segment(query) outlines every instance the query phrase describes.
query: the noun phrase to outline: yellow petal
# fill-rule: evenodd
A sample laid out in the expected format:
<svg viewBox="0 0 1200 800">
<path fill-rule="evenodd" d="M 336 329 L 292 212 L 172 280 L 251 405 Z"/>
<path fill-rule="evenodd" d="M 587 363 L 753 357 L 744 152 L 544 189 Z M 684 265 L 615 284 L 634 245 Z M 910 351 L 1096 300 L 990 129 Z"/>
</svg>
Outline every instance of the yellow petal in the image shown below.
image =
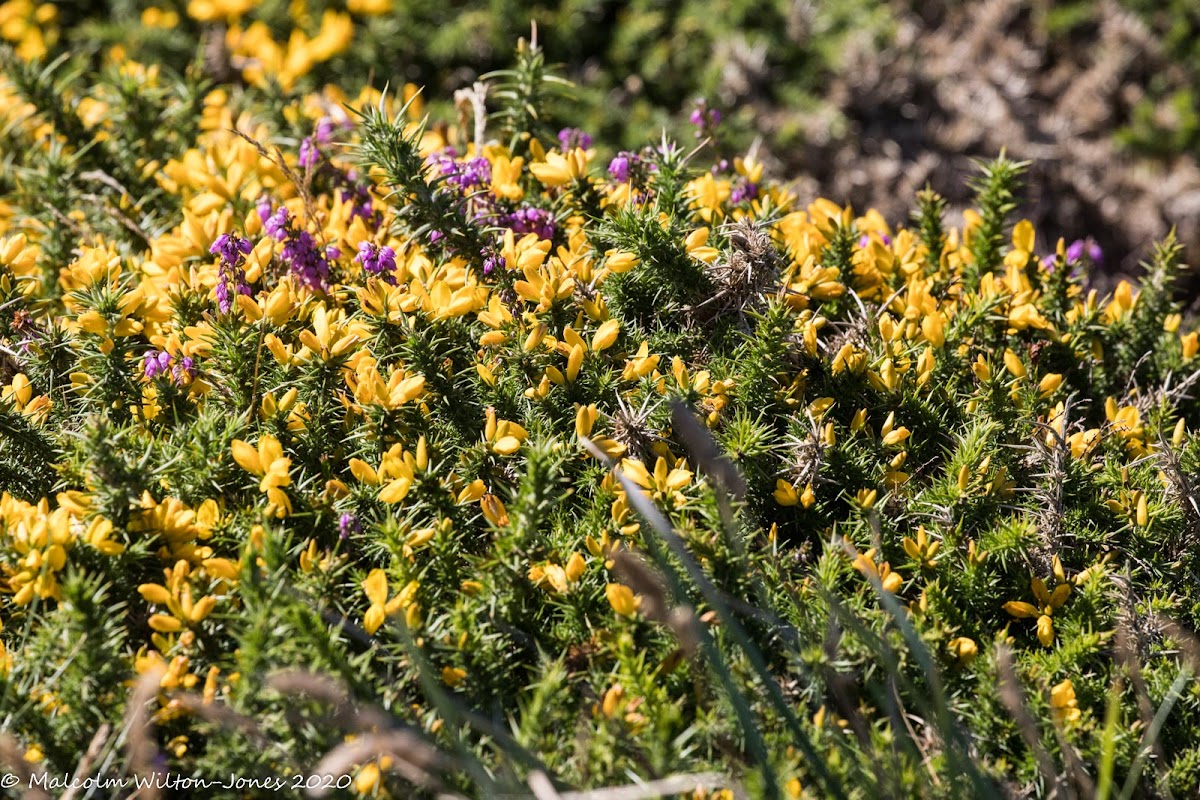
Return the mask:
<svg viewBox="0 0 1200 800">
<path fill-rule="evenodd" d="M 1030 254 L 1034 248 L 1035 231 L 1033 226 L 1030 221 L 1023 219 L 1014 226 L 1012 237 L 1013 246 Z"/>
<path fill-rule="evenodd" d="M 356 458 L 350 458 L 349 465 L 352 474 L 359 482 L 371 485 L 378 485 L 379 481 L 379 477 L 375 469 L 365 462 Z"/>
<path fill-rule="evenodd" d="M 363 622 L 363 628 L 369 634 L 373 635 L 383 623 L 386 617 L 383 605 L 377 604 L 370 607 L 364 617 Z"/>
<path fill-rule="evenodd" d="M 176 617 L 160 614 L 154 614 L 149 618 L 148 623 L 152 629 L 161 633 L 170 633 L 182 630 L 182 623 Z"/>
<path fill-rule="evenodd" d="M 148 602 L 158 605 L 166 606 L 170 602 L 171 596 L 165 587 L 157 584 L 143 584 L 138 586 L 137 592 Z"/>
<path fill-rule="evenodd" d="M 208 573 L 215 578 L 231 581 L 237 579 L 238 569 L 238 565 L 234 562 L 225 558 L 212 558 L 202 561 L 203 566 Z"/>
<path fill-rule="evenodd" d="M 1022 618 L 1028 618 L 1037 617 L 1039 613 L 1038 609 L 1031 604 L 1021 601 L 1011 601 L 1004 604 L 1003 608 L 1006 612 L 1015 617 Z"/>
<path fill-rule="evenodd" d="M 394 480 L 381 490 L 379 494 L 380 501 L 391 504 L 400 502 L 405 498 L 411 487 L 412 480 L 406 477 L 402 477 Z"/>
<path fill-rule="evenodd" d="M 461 490 L 456 499 L 456 504 L 461 505 L 473 502 L 483 496 L 486 492 L 486 484 L 480 479 L 476 479 Z"/>
<path fill-rule="evenodd" d="M 573 583 L 579 580 L 586 570 L 586 563 L 581 553 L 575 552 L 569 559 L 565 568 L 565 572 L 567 580 Z"/>
<path fill-rule="evenodd" d="M 386 603 L 388 587 L 388 581 L 385 573 L 382 569 L 376 568 L 371 571 L 366 579 L 361 584 L 367 597 L 372 604 L 382 607 Z"/>
<path fill-rule="evenodd" d="M 509 525 L 509 518 L 505 507 L 501 500 L 494 495 L 490 494 L 485 494 L 480 499 L 481 509 L 486 519 L 494 525 L 501 526 Z"/>
<path fill-rule="evenodd" d="M 593 337 L 591 348 L 593 352 L 600 352 L 610 347 L 615 343 L 620 331 L 620 322 L 614 319 L 610 319 L 601 325 Z"/>
<path fill-rule="evenodd" d="M 216 602 L 216 598 L 210 595 L 202 598 L 195 603 L 189 615 L 189 621 L 194 624 L 200 622 L 205 619 L 215 606 Z"/>
<path fill-rule="evenodd" d="M 258 451 L 248 443 L 239 439 L 235 439 L 232 443 L 232 451 L 234 459 L 242 468 L 249 472 L 260 475 L 265 471 L 259 457 Z"/>
<path fill-rule="evenodd" d="M 637 610 L 640 603 L 630 588 L 621 584 L 609 583 L 606 587 L 606 596 L 611 606 L 616 613 L 622 616 L 632 616 Z"/>
<path fill-rule="evenodd" d="M 1053 643 L 1054 639 L 1054 631 L 1052 619 L 1048 616 L 1043 615 L 1039 617 L 1037 624 L 1037 636 L 1041 644 L 1046 647 L 1050 647 Z"/>
<path fill-rule="evenodd" d="M 584 348 L 577 344 L 571 350 L 568 360 L 566 376 L 568 381 L 573 382 L 576 380 L 582 365 L 584 356 Z"/>
<path fill-rule="evenodd" d="M 520 440 L 511 435 L 500 438 L 493 446 L 494 452 L 501 455 L 509 455 L 516 452 L 520 449 Z"/>
<path fill-rule="evenodd" d="M 1031 588 L 1034 595 L 1040 604 L 1045 605 L 1049 603 L 1050 599 L 1050 594 L 1043 580 L 1039 578 L 1033 578 L 1031 581 Z"/>
<path fill-rule="evenodd" d="M 260 462 L 260 466 L 265 469 L 270 467 L 273 463 L 283 458 L 283 451 L 280 442 L 273 436 L 269 434 L 264 434 L 259 440 L 258 447 L 258 451 Z"/>
</svg>

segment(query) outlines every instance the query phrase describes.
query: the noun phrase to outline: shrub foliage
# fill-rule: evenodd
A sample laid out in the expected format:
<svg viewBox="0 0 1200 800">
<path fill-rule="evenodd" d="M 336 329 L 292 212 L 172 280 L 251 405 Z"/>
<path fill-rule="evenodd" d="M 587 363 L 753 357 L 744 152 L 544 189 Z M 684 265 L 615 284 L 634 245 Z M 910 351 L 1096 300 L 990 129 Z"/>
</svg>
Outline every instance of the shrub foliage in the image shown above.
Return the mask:
<svg viewBox="0 0 1200 800">
<path fill-rule="evenodd" d="M 1024 165 L 1002 157 L 979 166 L 975 208 L 956 225 L 931 189 L 918 195 L 909 222 L 799 198 L 766 180 L 752 155 L 726 161 L 668 138 L 601 161 L 581 132 L 547 124 L 561 88 L 535 43 L 521 43 L 512 66 L 463 99 L 461 119 L 429 122 L 416 90 L 291 93 L 286 85 L 216 86 L 111 52 L 98 72 L 76 61 L 5 55 L 0 290 L 0 573 L 2 757 L 23 774 L 142 776 L 165 769 L 190 779 L 347 776 L 342 793 L 497 796 L 660 779 L 665 792 L 802 797 L 993 797 L 1048 794 L 1187 795 L 1200 779 L 1196 573 L 1200 335 L 1185 331 L 1172 292 L 1179 247 L 1162 242 L 1140 281 L 1103 298 L 1086 290 L 1087 251 L 1035 252 L 1033 225 L 1012 218 Z M 244 789 L 208 787 L 205 796 L 243 796 Z"/>
</svg>

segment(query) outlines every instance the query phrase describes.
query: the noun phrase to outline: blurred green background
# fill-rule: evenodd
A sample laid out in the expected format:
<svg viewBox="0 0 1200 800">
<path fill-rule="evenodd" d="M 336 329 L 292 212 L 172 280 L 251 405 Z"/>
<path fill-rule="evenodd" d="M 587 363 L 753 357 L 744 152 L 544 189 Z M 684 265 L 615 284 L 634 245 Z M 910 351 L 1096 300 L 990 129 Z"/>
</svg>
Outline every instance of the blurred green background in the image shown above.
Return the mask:
<svg viewBox="0 0 1200 800">
<path fill-rule="evenodd" d="M 295 87 L 425 84 L 434 115 L 453 120 L 452 92 L 510 63 L 514 44 L 535 23 L 549 62 L 576 84 L 574 103 L 563 108 L 560 121 L 587 130 L 603 152 L 640 147 L 666 131 L 686 142 L 696 138 L 688 117 L 699 97 L 723 113 L 715 144 L 728 157 L 753 149 L 774 177 L 793 181 L 802 202 L 821 194 L 859 207 L 876 206 L 892 224 L 900 223 L 914 192 L 929 183 L 959 208 L 969 200 L 963 185 L 975 159 L 994 157 L 1003 147 L 1010 156 L 1032 162 L 1025 213 L 1034 219 L 1048 252 L 1056 239 L 1094 237 L 1104 249 L 1103 282 L 1115 274 L 1132 272 L 1151 243 L 1176 227 L 1189 263 L 1200 264 L 1200 94 L 1200 4 L 1193 0 L 890 2 L 879 0 L 606 0 L 451 2 L 444 0 L 199 0 L 152 3 L 122 1 L 57 4 L 62 47 L 85 53 L 120 43 L 134 54 L 220 79 L 239 77 L 220 50 L 227 27 L 265 22 L 275 41 L 286 42 L 294 26 L 315 37 L 327 10 L 349 15 L 355 23 L 352 45 L 302 77 Z M 164 28 L 142 25 L 149 7 L 176 14 Z M 5 12 L 30 0 L 0 3 L 0 23 Z"/>
</svg>

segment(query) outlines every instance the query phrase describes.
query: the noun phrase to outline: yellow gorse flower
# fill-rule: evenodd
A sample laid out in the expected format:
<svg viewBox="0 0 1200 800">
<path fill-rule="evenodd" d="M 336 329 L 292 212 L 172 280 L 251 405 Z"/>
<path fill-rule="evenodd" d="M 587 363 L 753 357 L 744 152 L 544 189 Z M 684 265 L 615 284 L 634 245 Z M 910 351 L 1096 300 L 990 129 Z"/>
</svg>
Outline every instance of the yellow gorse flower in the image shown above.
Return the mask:
<svg viewBox="0 0 1200 800">
<path fill-rule="evenodd" d="M 1079 708 L 1072 681 L 1068 678 L 1050 688 L 1050 704 L 1055 721 L 1059 724 L 1072 724 L 1078 722 L 1082 714 Z"/>
<path fill-rule="evenodd" d="M 235 439 L 232 444 L 233 456 L 236 462 L 247 471 L 262 478 L 258 488 L 267 495 L 269 503 L 266 513 L 279 517 L 284 517 L 290 514 L 292 510 L 290 499 L 283 489 L 291 484 L 290 470 L 291 459 L 283 455 L 282 446 L 277 439 L 269 434 L 263 434 L 258 441 L 257 448 L 239 439 Z"/>
<path fill-rule="evenodd" d="M 543 184 L 550 187 L 562 186 L 586 177 L 589 157 L 588 153 L 580 148 L 576 148 L 565 153 L 554 151 L 547 153 L 544 162 L 536 162 L 529 164 L 529 171 Z"/>
<path fill-rule="evenodd" d="M 903 584 L 904 578 L 898 573 L 893 571 L 888 563 L 877 564 L 875 560 L 876 550 L 872 548 L 856 554 L 853 561 L 853 567 L 865 576 L 872 577 L 880 581 L 883 590 L 893 594 L 899 591 Z"/>
<path fill-rule="evenodd" d="M 676 506 L 682 506 L 688 500 L 681 491 L 690 485 L 694 474 L 688 467 L 686 460 L 680 459 L 671 466 L 665 457 L 659 456 L 656 461 L 653 472 L 648 471 L 642 461 L 637 459 L 623 459 L 621 463 L 622 472 L 656 501 L 669 500 Z"/>
<path fill-rule="evenodd" d="M 188 561 L 180 560 L 171 568 L 164 570 L 165 580 L 163 584 L 145 583 L 138 587 L 139 594 L 150 604 L 164 607 L 168 614 L 158 613 L 151 616 L 148 623 L 153 630 L 165 634 L 176 633 L 201 622 L 216 608 L 217 598 L 211 595 L 194 598 L 193 587 L 189 580 L 193 575 Z"/>
<path fill-rule="evenodd" d="M 611 583 L 606 585 L 606 596 L 611 607 L 618 615 L 628 617 L 636 613 L 640 606 L 640 598 L 635 595 L 630 588 L 621 584 Z"/>
<path fill-rule="evenodd" d="M 1052 571 L 1057 583 L 1054 589 L 1050 590 L 1041 578 L 1035 577 L 1031 579 L 1031 592 L 1037 602 L 1037 606 L 1023 601 L 1010 601 L 1004 604 L 1004 611 L 1017 618 L 1032 618 L 1037 620 L 1037 638 L 1045 648 L 1052 646 L 1055 636 L 1052 617 L 1055 611 L 1065 604 L 1072 591 L 1072 584 L 1068 582 L 1059 557 L 1055 555 L 1053 560 Z"/>
<path fill-rule="evenodd" d="M 902 543 L 905 551 L 922 569 L 933 569 L 937 564 L 936 556 L 942 543 L 936 540 L 930 540 L 927 536 L 924 526 L 920 525 L 916 537 L 905 537 Z"/>
<path fill-rule="evenodd" d="M 560 594 L 568 592 L 583 576 L 587 567 L 586 561 L 581 553 L 575 552 L 568 559 L 565 565 L 560 565 L 553 563 L 546 563 L 532 566 L 527 573 L 528 579 L 537 586 L 551 592 Z"/>
<path fill-rule="evenodd" d="M 415 452 L 407 452 L 401 444 L 394 445 L 382 456 L 378 470 L 358 458 L 351 458 L 348 463 L 349 468 L 355 479 L 364 484 L 380 487 L 378 494 L 379 500 L 388 504 L 395 504 L 403 501 L 411 489 L 418 473 L 424 472 L 429 466 L 428 449 L 423 435 L 418 440 Z"/>
<path fill-rule="evenodd" d="M 388 579 L 384 570 L 376 568 L 371 571 L 361 585 L 370 605 L 363 619 L 363 628 L 369 634 L 373 635 L 388 617 L 401 611 L 405 612 L 405 622 L 411 629 L 420 625 L 420 609 L 416 597 L 420 584 L 415 580 L 407 583 L 402 589 L 389 599 L 388 595 L 389 591 Z"/>
<path fill-rule="evenodd" d="M 517 423 L 503 420 L 497 420 L 494 408 L 489 407 L 486 411 L 486 422 L 484 434 L 484 440 L 490 450 L 497 455 L 510 455 L 518 451 L 523 441 L 528 437 L 528 432 Z"/>
</svg>

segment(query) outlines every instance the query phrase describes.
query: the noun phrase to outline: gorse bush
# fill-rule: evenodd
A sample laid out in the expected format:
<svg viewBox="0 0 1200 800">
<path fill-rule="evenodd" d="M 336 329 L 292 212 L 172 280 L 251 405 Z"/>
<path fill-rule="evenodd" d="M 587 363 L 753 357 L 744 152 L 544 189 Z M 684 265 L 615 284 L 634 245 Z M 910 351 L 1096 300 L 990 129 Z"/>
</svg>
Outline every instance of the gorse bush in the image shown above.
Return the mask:
<svg viewBox="0 0 1200 800">
<path fill-rule="evenodd" d="M 112 0 L 58 4 L 8 0 L 0 4 L 0 36 L 27 57 L 68 49 L 96 55 L 116 45 L 138 60 L 162 64 L 181 72 L 191 66 L 213 79 L 292 89 L 319 86 L 329 81 L 363 83 L 375 77 L 430 86 L 430 102 L 448 120 L 453 118 L 454 90 L 470 86 L 479 76 L 507 66 L 512 44 L 536 20 L 547 61 L 559 65 L 577 84 L 573 106 L 547 110 L 567 117 L 590 132 L 602 148 L 637 148 L 667 124 L 682 135 L 697 97 L 715 98 L 727 115 L 722 135 L 745 148 L 761 130 L 754 102 L 790 109 L 816 108 L 848 38 L 883 39 L 890 26 L 891 11 L 877 0 L 855 0 L 826 7 L 762 0 L 624 0 L 620 2 L 438 2 L 434 0 L 306 0 L 295 2 L 248 0 Z"/>
<path fill-rule="evenodd" d="M 111 53 L 101 66 L 4 56 L 4 200 L 0 246 L 0 559 L 3 650 L 0 755 L 28 787 L 60 775 L 115 781 L 92 796 L 124 796 L 155 774 L 201 796 L 245 796 L 270 779 L 352 795 L 582 796 L 568 791 L 644 780 L 663 794 L 839 797 L 1188 796 L 1200 782 L 1197 577 L 1200 333 L 1185 331 L 1171 288 L 1180 267 L 1174 241 L 1161 243 L 1141 280 L 1102 298 L 1086 290 L 1087 247 L 1036 252 L 1033 225 L 1013 218 L 1023 165 L 1002 157 L 979 167 L 975 209 L 956 226 L 932 189 L 917 196 L 911 221 L 799 198 L 764 179 L 755 158 L 714 159 L 710 146 L 668 138 L 600 160 L 584 131 L 548 125 L 563 88 L 534 44 L 521 43 L 513 65 L 465 98 L 461 120 L 429 122 L 417 90 L 291 93 L 286 85 L 213 86 Z"/>
</svg>

